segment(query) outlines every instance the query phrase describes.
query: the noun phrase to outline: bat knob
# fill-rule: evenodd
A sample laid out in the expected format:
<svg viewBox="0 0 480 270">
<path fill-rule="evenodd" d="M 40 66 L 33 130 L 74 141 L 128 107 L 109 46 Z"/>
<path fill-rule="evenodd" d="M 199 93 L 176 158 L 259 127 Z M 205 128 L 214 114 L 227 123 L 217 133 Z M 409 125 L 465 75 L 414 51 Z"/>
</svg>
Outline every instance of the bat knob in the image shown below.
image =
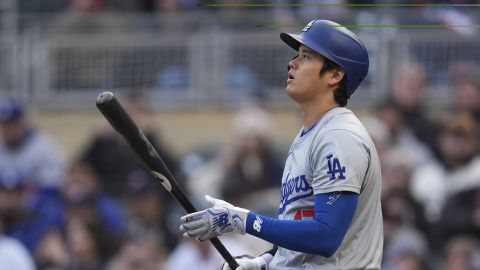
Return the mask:
<svg viewBox="0 0 480 270">
<path fill-rule="evenodd" d="M 110 101 L 114 99 L 115 97 L 113 93 L 109 91 L 106 91 L 102 93 L 97 97 L 96 103 L 99 104 L 103 104 Z"/>
</svg>

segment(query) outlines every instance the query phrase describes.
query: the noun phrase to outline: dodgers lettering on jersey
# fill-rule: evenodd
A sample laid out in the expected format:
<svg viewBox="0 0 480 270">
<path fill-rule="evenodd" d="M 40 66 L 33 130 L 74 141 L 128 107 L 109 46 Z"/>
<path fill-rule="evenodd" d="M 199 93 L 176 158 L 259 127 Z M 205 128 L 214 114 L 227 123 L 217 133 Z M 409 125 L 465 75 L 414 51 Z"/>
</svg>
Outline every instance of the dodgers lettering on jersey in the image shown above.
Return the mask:
<svg viewBox="0 0 480 270">
<path fill-rule="evenodd" d="M 351 225 L 339 248 L 333 256 L 328 258 L 317 255 L 301 253 L 279 247 L 270 265 L 270 270 L 303 269 L 317 269 L 321 270 L 342 269 L 380 269 L 383 245 L 383 225 L 380 201 L 381 179 L 379 159 L 372 141 L 363 126 L 358 119 L 348 108 L 334 108 L 325 114 L 312 130 L 303 136 L 299 133 L 292 144 L 285 165 L 282 181 L 281 197 L 279 207 L 279 218 L 289 220 L 313 219 L 314 215 L 314 196 L 318 194 L 333 193 L 331 197 L 327 203 L 334 203 L 336 199 L 335 192 L 344 191 L 360 194 L 356 212 Z"/>
<path fill-rule="evenodd" d="M 283 214 L 287 206 L 292 203 L 296 201 L 307 197 L 311 197 L 313 194 L 313 190 L 311 186 L 307 180 L 306 181 L 305 175 L 295 176 L 291 176 L 289 172 L 283 182 L 282 180 L 281 195 L 281 199 L 279 211 L 279 214 Z"/>
</svg>

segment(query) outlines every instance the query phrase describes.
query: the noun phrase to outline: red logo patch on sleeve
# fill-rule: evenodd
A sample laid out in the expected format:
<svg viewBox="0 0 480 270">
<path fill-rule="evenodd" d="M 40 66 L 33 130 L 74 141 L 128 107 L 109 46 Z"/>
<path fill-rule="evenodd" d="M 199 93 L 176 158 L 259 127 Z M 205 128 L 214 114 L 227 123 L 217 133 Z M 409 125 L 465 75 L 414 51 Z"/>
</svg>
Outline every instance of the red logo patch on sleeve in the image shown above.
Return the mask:
<svg viewBox="0 0 480 270">
<path fill-rule="evenodd" d="M 313 219 L 314 217 L 314 210 L 298 210 L 295 215 L 294 218 L 294 220 L 298 220 Z"/>
</svg>

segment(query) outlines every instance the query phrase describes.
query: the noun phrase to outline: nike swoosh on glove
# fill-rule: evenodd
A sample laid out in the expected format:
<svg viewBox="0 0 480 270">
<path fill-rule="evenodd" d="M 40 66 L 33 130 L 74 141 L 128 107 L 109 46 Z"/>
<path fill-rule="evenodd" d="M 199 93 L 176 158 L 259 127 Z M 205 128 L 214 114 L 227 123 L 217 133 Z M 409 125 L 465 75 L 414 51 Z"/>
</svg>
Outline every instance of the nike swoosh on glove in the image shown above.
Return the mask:
<svg viewBox="0 0 480 270">
<path fill-rule="evenodd" d="M 202 241 L 206 240 L 231 232 L 236 232 L 241 234 L 245 234 L 246 223 L 249 210 L 233 206 L 233 205 L 222 200 L 216 199 L 206 195 L 205 199 L 211 207 L 207 209 L 186 215 L 181 218 L 181 223 L 180 230 L 185 238 L 196 237 L 197 240 Z"/>
</svg>

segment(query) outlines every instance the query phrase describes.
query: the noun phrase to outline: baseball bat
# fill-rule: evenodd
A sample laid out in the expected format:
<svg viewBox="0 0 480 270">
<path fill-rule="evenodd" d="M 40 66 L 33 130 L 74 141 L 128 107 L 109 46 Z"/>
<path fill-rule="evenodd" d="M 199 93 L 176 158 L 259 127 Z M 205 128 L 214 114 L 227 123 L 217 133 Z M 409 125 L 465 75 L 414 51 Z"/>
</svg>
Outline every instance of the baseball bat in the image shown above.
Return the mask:
<svg viewBox="0 0 480 270">
<path fill-rule="evenodd" d="M 121 134 L 126 141 L 133 150 L 150 171 L 157 180 L 159 180 L 164 187 L 182 206 L 189 214 L 197 211 L 180 187 L 172 174 L 153 146 L 131 118 L 112 92 L 107 91 L 100 94 L 96 100 L 96 106 L 116 131 Z M 217 237 L 209 240 L 232 269 L 235 269 L 239 266 L 233 257 Z"/>
</svg>

